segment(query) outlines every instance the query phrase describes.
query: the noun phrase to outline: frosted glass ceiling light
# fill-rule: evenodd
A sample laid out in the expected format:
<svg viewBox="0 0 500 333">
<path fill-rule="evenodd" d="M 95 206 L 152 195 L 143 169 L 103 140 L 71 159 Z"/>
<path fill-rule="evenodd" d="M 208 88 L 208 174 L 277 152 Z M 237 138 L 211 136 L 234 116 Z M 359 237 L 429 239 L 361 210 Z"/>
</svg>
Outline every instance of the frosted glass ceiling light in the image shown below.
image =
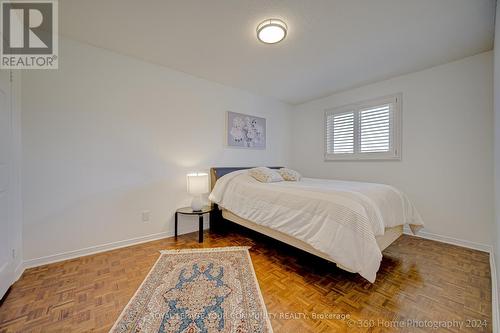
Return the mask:
<svg viewBox="0 0 500 333">
<path fill-rule="evenodd" d="M 282 20 L 278 19 L 267 19 L 259 24 L 257 27 L 257 38 L 262 42 L 268 44 L 272 44 L 277 43 L 281 41 L 286 37 L 287 31 L 287 25 Z"/>
</svg>

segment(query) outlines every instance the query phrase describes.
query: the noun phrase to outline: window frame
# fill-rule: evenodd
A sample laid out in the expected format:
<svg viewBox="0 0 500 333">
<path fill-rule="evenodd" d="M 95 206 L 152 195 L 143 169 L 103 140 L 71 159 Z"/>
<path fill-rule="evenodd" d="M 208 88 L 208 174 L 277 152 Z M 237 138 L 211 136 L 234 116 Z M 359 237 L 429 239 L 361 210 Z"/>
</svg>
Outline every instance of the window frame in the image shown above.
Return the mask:
<svg viewBox="0 0 500 333">
<path fill-rule="evenodd" d="M 365 160 L 374 161 L 401 160 L 402 146 L 402 93 L 397 93 L 391 95 L 385 96 L 338 107 L 329 108 L 324 111 L 324 161 L 363 161 Z M 392 126 L 389 138 L 391 145 L 391 150 L 387 152 L 360 152 L 359 114 L 362 110 L 385 104 L 392 104 Z M 354 112 L 354 153 L 328 153 L 327 130 L 327 124 L 328 116 L 335 114 L 349 113 L 347 112 Z"/>
</svg>

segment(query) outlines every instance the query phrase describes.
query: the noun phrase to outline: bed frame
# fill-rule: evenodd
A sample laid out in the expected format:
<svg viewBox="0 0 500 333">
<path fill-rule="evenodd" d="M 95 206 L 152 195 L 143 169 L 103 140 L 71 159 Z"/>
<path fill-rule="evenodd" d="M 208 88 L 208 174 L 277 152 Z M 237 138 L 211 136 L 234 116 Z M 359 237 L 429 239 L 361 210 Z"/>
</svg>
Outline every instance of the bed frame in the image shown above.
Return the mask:
<svg viewBox="0 0 500 333">
<path fill-rule="evenodd" d="M 317 250 L 307 243 L 276 230 L 255 223 L 240 217 L 233 213 L 223 208 L 220 210 L 222 218 L 230 221 L 285 243 L 302 250 L 327 260 L 336 264 L 342 269 L 349 271 L 350 270 L 338 264 L 327 254 Z M 386 248 L 402 235 L 403 231 L 403 225 L 391 228 L 386 228 L 384 235 L 376 237 L 377 244 L 382 252 Z M 246 169 L 250 169 L 251 167 L 223 167 L 219 168 L 210 168 L 211 182 L 211 190 L 219 178 L 231 172 Z M 269 167 L 273 169 L 278 169 L 281 167 Z M 214 208 L 218 208 L 216 204 Z"/>
</svg>

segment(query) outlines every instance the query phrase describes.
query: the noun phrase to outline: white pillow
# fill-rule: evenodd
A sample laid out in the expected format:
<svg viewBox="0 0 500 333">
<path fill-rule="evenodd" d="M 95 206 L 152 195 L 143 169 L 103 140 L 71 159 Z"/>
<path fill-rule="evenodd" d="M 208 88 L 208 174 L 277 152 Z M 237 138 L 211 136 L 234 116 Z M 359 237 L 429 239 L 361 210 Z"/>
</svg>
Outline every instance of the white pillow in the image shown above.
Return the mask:
<svg viewBox="0 0 500 333">
<path fill-rule="evenodd" d="M 278 170 L 278 172 L 284 180 L 289 181 L 298 181 L 301 179 L 301 175 L 297 171 L 290 169 L 286 168 L 282 168 Z"/>
<path fill-rule="evenodd" d="M 279 182 L 284 180 L 280 174 L 275 170 L 265 167 L 256 167 L 258 168 L 253 168 L 249 170 L 249 173 L 252 177 L 261 182 L 267 183 L 274 182 Z"/>
</svg>

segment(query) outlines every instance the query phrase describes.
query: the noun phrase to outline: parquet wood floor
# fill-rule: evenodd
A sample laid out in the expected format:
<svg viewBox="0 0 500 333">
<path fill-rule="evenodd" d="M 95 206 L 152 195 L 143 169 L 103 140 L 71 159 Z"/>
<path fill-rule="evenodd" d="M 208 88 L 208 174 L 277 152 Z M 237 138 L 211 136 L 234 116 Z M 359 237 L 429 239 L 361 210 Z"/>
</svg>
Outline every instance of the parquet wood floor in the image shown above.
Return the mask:
<svg viewBox="0 0 500 333">
<path fill-rule="evenodd" d="M 169 238 L 26 270 L 20 280 L 15 283 L 0 309 L 0 332 L 107 332 L 142 281 L 157 258 L 161 249 L 196 247 L 214 247 L 249 244 L 254 267 L 275 332 L 384 332 L 388 331 L 415 332 L 427 332 L 432 330 L 422 325 L 437 325 L 449 320 L 449 328 L 438 328 L 435 332 L 491 332 L 491 286 L 488 254 L 481 252 L 404 235 L 384 251 L 384 258 L 375 284 L 368 283 L 358 275 L 348 273 L 325 261 L 240 227 L 232 226 L 225 231 L 206 231 L 204 244 L 197 244 L 197 232 L 181 236 L 177 239 Z M 408 320 L 416 320 L 411 327 L 401 327 Z"/>
</svg>

